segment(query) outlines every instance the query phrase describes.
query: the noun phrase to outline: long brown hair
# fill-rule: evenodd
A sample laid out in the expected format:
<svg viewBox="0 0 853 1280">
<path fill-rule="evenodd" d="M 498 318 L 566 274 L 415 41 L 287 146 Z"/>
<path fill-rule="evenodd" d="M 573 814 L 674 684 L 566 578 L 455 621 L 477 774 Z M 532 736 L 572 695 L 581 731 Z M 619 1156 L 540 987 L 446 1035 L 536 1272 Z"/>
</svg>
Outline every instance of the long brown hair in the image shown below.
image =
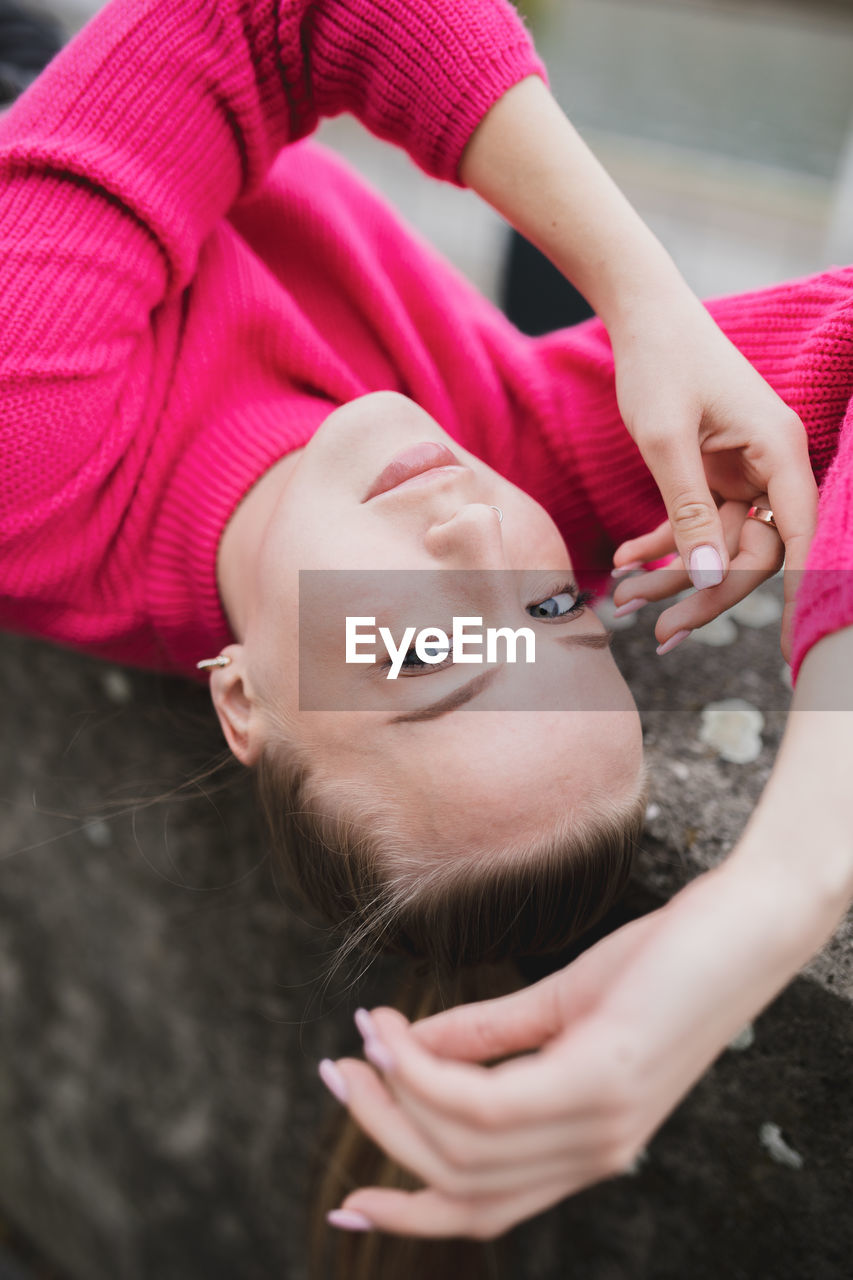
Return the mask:
<svg viewBox="0 0 853 1280">
<path fill-rule="evenodd" d="M 386 952 L 409 959 L 393 1003 L 412 1021 L 452 1006 L 503 994 L 524 985 L 516 961 L 522 957 L 560 953 L 598 921 L 627 884 L 645 813 L 645 775 L 629 801 L 618 806 L 605 795 L 585 796 L 583 818 L 567 812 L 552 829 L 530 842 L 495 850 L 490 858 L 429 858 L 426 851 L 412 848 L 375 799 L 320 778 L 314 759 L 301 748 L 280 738 L 270 741 L 255 769 L 256 792 L 287 884 L 337 928 L 340 939 L 336 968 L 355 952 L 373 957 Z M 420 1184 L 374 1145 L 343 1109 L 335 1108 L 333 1137 L 322 1145 L 326 1155 L 311 1209 L 311 1280 L 415 1280 L 442 1274 L 449 1280 L 494 1280 L 501 1275 L 500 1244 L 463 1240 L 431 1241 L 336 1231 L 325 1223 L 325 1214 L 358 1186 L 377 1185 L 413 1189 Z"/>
</svg>

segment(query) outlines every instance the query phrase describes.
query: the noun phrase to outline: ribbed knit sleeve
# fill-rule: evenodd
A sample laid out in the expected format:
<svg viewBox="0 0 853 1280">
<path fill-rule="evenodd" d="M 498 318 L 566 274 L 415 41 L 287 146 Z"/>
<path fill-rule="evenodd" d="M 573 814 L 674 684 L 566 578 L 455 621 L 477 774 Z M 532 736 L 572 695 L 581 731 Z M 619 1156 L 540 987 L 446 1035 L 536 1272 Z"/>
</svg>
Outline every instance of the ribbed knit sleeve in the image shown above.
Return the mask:
<svg viewBox="0 0 853 1280">
<path fill-rule="evenodd" d="M 821 487 L 818 527 L 811 546 L 806 568 L 798 587 L 791 660 L 792 678 L 796 682 L 802 662 L 810 648 L 825 636 L 843 628 L 853 628 L 853 408 L 848 408 L 842 428 L 838 450 Z M 847 341 L 853 366 L 853 324 Z"/>
</svg>

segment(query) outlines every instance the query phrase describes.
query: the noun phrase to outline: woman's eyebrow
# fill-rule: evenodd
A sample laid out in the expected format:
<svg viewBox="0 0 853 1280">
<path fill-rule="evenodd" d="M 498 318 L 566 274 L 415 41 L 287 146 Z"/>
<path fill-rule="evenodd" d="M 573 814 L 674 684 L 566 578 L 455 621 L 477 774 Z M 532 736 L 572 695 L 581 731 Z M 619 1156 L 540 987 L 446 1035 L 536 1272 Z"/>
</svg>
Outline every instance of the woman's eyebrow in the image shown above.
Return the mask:
<svg viewBox="0 0 853 1280">
<path fill-rule="evenodd" d="M 393 724 L 431 720 L 448 713 L 469 702 L 488 686 L 502 667 L 492 667 L 436 702 L 409 713 L 391 717 L 386 723 Z M 558 643 L 573 647 L 583 647 L 601 650 L 609 647 L 612 641 L 612 631 L 601 634 L 558 637 Z"/>
<path fill-rule="evenodd" d="M 584 647 L 599 650 L 608 648 L 612 645 L 613 632 L 609 632 L 577 636 L 563 636 L 558 638 L 558 643 L 568 646 Z"/>
<path fill-rule="evenodd" d="M 386 722 L 390 724 L 429 720 L 443 715 L 470 701 L 488 686 L 502 668 L 494 666 L 481 673 L 468 682 L 436 702 L 409 713 L 392 717 Z"/>
</svg>

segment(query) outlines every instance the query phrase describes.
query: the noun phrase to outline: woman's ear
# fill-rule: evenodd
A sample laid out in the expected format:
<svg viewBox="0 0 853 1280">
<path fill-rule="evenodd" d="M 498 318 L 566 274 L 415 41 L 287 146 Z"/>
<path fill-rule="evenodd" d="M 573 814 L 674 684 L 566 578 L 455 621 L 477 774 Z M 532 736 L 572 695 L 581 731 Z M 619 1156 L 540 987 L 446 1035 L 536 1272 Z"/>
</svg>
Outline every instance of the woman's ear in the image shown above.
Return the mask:
<svg viewBox="0 0 853 1280">
<path fill-rule="evenodd" d="M 244 765 L 251 768 L 259 757 L 263 746 L 260 708 L 247 676 L 244 645 L 233 644 L 220 651 L 232 659 L 229 665 L 211 670 L 210 683 L 211 697 L 224 735 L 233 755 Z"/>
</svg>

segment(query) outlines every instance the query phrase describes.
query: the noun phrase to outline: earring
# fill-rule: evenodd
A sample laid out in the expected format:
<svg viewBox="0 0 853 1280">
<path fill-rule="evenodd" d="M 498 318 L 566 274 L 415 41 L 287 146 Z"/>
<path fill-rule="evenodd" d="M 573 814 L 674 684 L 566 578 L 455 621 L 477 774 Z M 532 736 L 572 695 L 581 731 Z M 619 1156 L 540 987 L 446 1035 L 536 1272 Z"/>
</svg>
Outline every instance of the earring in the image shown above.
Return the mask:
<svg viewBox="0 0 853 1280">
<path fill-rule="evenodd" d="M 499 524 L 502 523 L 503 517 L 503 512 L 499 507 L 492 505 L 491 508 L 497 512 L 499 520 Z"/>
<path fill-rule="evenodd" d="M 232 659 L 229 655 L 220 654 L 216 657 L 199 661 L 196 665 L 198 670 L 205 670 L 220 667 L 224 667 L 230 664 Z"/>
</svg>

